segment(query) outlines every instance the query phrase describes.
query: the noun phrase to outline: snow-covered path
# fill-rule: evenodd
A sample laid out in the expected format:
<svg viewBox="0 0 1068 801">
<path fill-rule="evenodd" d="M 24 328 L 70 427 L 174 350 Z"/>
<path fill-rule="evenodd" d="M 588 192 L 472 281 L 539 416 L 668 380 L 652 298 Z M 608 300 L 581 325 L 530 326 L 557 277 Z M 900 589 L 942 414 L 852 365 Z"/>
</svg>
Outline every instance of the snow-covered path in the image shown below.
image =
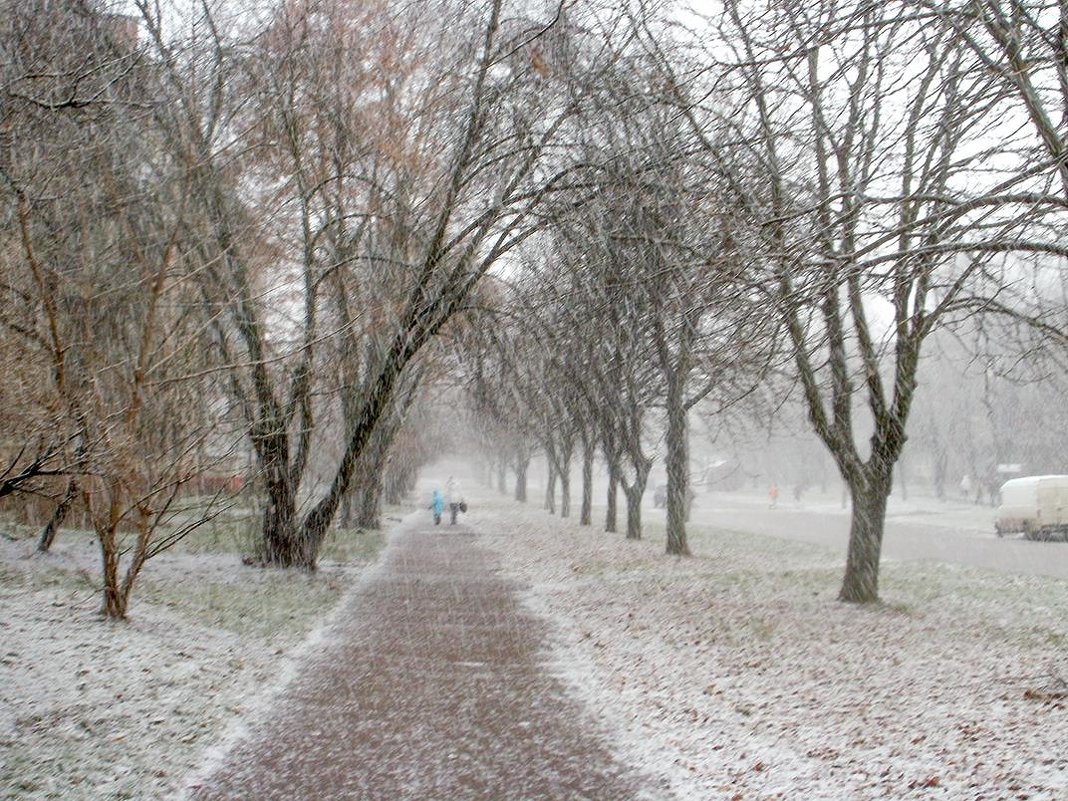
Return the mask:
<svg viewBox="0 0 1068 801">
<path fill-rule="evenodd" d="M 323 647 L 300 663 L 295 680 L 276 698 L 269 715 L 232 749 L 217 772 L 193 793 L 198 801 L 213 799 L 391 799 L 483 799 L 487 801 L 661 798 L 665 795 L 640 791 L 641 777 L 614 761 L 596 723 L 566 691 L 546 646 L 547 625 L 520 605 L 516 583 L 499 574 L 499 563 L 467 526 L 424 526 L 411 522 L 395 531 L 377 569 L 343 608 Z"/>
</svg>

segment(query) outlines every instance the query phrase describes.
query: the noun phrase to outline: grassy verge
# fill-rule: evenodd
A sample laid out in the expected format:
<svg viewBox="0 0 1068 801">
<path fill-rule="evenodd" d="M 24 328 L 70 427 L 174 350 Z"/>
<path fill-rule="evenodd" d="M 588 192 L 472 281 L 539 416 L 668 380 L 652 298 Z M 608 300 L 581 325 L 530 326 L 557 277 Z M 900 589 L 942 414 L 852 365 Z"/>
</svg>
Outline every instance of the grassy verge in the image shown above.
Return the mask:
<svg viewBox="0 0 1068 801">
<path fill-rule="evenodd" d="M 823 611 L 836 597 L 841 585 L 846 553 L 842 549 L 722 528 L 695 521 L 686 526 L 693 559 L 665 556 L 666 531 L 663 520 L 644 520 L 642 541 L 628 544 L 621 533 L 607 534 L 598 525 L 579 530 L 575 519 L 565 522 L 540 511 L 536 503 L 520 505 L 497 495 L 478 499 L 488 511 L 506 515 L 520 512 L 526 520 L 544 520 L 548 526 L 566 525 L 615 546 L 587 552 L 571 561 L 570 572 L 589 581 L 632 582 L 649 573 L 676 587 L 713 587 L 734 599 L 765 600 Z M 1068 643 L 1068 583 L 1044 576 L 1011 575 L 981 568 L 931 562 L 886 560 L 880 569 L 880 603 L 866 609 L 872 615 L 906 616 L 917 621 L 931 619 L 968 621 L 970 630 L 993 641 L 1028 647 Z M 605 508 L 594 506 L 593 520 L 600 525 Z M 1022 617 L 1017 613 L 1025 607 L 1028 613 Z M 620 524 L 626 519 L 621 509 Z"/>
<path fill-rule="evenodd" d="M 351 572 L 372 564 L 386 544 L 387 532 L 344 529 L 331 532 L 320 553 L 321 569 L 315 572 L 269 569 L 233 564 L 230 569 L 217 570 L 201 576 L 193 586 L 183 577 L 169 572 L 159 577 L 149 569 L 136 601 L 169 608 L 197 623 L 251 636 L 274 639 L 291 637 L 304 633 L 339 599 L 351 579 Z"/>
<path fill-rule="evenodd" d="M 261 569 L 242 564 L 252 522 L 238 515 L 214 521 L 147 564 L 133 593 L 129 623 L 112 625 L 96 615 L 100 597 L 99 557 L 91 531 L 63 530 L 51 555 L 32 556 L 34 531 L 16 541 L 0 540 L 0 601 L 6 612 L 0 630 L 0 801 L 92 801 L 123 798 L 143 801 L 170 798 L 233 720 L 247 715 L 261 690 L 276 679 L 279 662 L 321 621 L 362 570 L 374 562 L 388 539 L 385 531 L 332 530 L 322 551 L 319 571 Z M 390 509 L 388 517 L 397 517 L 402 510 Z"/>
<path fill-rule="evenodd" d="M 1003 798 L 1011 786 L 1014 797 L 1062 798 L 1068 767 L 1049 747 L 1068 738 L 1064 684 L 1068 671 L 1068 582 L 937 562 L 885 561 L 881 572 L 882 603 L 862 606 L 837 602 L 844 566 L 845 550 L 692 523 L 688 528 L 692 559 L 666 556 L 663 521 L 648 519 L 641 542 L 550 516 L 533 504 L 525 507 L 484 497 L 486 538 L 510 572 L 529 586 L 537 609 L 553 619 L 561 662 L 583 667 L 575 688 L 593 709 L 609 710 L 622 752 L 636 763 L 662 765 L 679 798 Z"/>
</svg>

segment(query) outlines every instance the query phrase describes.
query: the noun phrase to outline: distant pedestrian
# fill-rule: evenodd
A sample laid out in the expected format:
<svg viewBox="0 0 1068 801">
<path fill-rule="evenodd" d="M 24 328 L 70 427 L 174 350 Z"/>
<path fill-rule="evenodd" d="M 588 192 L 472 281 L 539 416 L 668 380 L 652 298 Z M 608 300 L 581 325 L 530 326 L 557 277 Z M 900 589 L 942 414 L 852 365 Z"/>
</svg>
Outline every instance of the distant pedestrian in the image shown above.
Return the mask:
<svg viewBox="0 0 1068 801">
<path fill-rule="evenodd" d="M 772 483 L 768 491 L 769 501 L 769 508 L 776 508 L 779 491 L 776 483 Z"/>
<path fill-rule="evenodd" d="M 1001 498 L 1000 485 L 997 479 L 991 479 L 986 482 L 986 491 L 990 506 L 995 507 L 1001 505 Z M 977 496 L 977 505 L 979 500 L 978 495 Z"/>
<path fill-rule="evenodd" d="M 962 478 L 959 487 L 962 498 L 970 501 L 972 492 L 972 482 L 969 475 L 965 474 Z"/>
<path fill-rule="evenodd" d="M 430 509 L 432 513 L 435 526 L 440 524 L 445 505 L 445 501 L 440 490 L 435 488 L 433 491 Z"/>
<path fill-rule="evenodd" d="M 458 513 L 465 510 L 463 507 L 465 506 L 460 490 L 459 484 L 454 477 L 450 476 L 446 484 L 446 489 L 445 502 L 448 504 L 450 512 L 450 525 L 456 525 Z"/>
</svg>

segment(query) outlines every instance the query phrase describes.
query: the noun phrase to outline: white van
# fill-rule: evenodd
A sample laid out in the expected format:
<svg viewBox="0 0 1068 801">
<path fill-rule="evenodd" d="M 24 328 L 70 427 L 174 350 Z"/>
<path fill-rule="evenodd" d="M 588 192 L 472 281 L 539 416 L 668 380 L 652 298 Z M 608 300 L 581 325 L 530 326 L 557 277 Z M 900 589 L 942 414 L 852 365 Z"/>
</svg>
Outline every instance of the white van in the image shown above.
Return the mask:
<svg viewBox="0 0 1068 801">
<path fill-rule="evenodd" d="M 1022 531 L 1027 539 L 1036 540 L 1068 539 L 1068 475 L 1047 475 L 1012 479 L 1003 484 L 1000 491 L 1001 503 L 996 512 L 995 529 L 999 536 Z"/>
</svg>

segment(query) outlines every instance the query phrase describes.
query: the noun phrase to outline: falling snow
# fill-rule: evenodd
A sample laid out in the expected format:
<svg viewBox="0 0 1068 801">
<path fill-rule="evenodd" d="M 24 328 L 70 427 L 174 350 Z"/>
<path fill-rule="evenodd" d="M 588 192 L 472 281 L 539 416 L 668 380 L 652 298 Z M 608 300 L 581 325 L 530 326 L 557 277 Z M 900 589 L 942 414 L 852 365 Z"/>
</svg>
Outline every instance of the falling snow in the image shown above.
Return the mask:
<svg viewBox="0 0 1068 801">
<path fill-rule="evenodd" d="M 472 554 L 488 547 L 496 556 L 477 570 L 513 589 L 497 603 L 521 601 L 535 633 L 548 621 L 552 647 L 538 658 L 549 681 L 562 681 L 618 760 L 679 799 L 1055 798 L 1068 783 L 1068 757 L 1050 744 L 1068 742 L 1066 628 L 1068 586 L 1056 580 L 994 574 L 968 568 L 891 564 L 886 567 L 883 604 L 866 609 L 834 601 L 840 569 L 836 550 L 695 527 L 693 559 L 665 559 L 656 540 L 636 542 L 563 523 L 539 510 L 479 500 L 469 518 Z M 327 609 L 348 587 L 348 595 L 310 636 L 311 610 L 298 608 L 313 589 L 309 578 L 235 567 L 232 560 L 207 554 L 162 556 L 150 569 L 144 600 L 128 624 L 104 624 L 95 613 L 96 596 L 85 581 L 94 553 L 81 543 L 61 544 L 52 557 L 32 557 L 29 542 L 2 542 L 5 609 L 0 680 L 4 799 L 163 798 L 206 780 L 285 707 L 284 694 L 309 663 L 347 646 L 359 654 L 374 621 L 352 618 L 384 568 L 354 573 L 326 566 L 316 609 Z M 170 603 L 167 588 L 195 581 L 197 587 L 224 586 L 232 599 L 252 591 L 252 607 L 271 619 L 243 632 L 223 610 Z M 480 678 L 486 670 L 485 655 L 463 650 L 480 636 L 472 629 L 421 629 L 458 636 L 449 670 Z M 447 595 L 470 597 L 456 578 L 441 586 Z M 430 736 L 435 720 L 411 731 Z M 425 586 L 409 600 L 431 599 Z"/>
<path fill-rule="evenodd" d="M 168 554 L 156 558 L 145 572 L 143 596 L 126 623 L 107 623 L 98 616 L 99 593 L 95 586 L 96 552 L 87 541 L 60 542 L 49 556 L 34 555 L 32 540 L 0 540 L 0 596 L 4 610 L 0 632 L 0 799 L 16 801 L 164 798 L 210 758 L 217 745 L 259 709 L 286 675 L 291 653 L 346 584 L 351 582 L 353 572 L 329 565 L 315 578 L 243 567 L 235 556 Z"/>
<path fill-rule="evenodd" d="M 488 513 L 479 521 L 510 569 L 530 582 L 529 603 L 557 623 L 557 646 L 575 689 L 616 729 L 619 747 L 635 765 L 668 771 L 679 798 L 812 799 L 871 798 L 1060 798 L 1068 784 L 1068 755 L 1055 744 L 1068 742 L 1068 653 L 1068 584 L 1053 580 L 1004 576 L 950 567 L 890 566 L 886 572 L 883 604 L 869 609 L 835 602 L 841 564 L 833 550 L 717 531 L 692 559 L 664 559 L 660 542 L 626 542 L 618 536 L 565 524 L 534 511 Z"/>
</svg>

